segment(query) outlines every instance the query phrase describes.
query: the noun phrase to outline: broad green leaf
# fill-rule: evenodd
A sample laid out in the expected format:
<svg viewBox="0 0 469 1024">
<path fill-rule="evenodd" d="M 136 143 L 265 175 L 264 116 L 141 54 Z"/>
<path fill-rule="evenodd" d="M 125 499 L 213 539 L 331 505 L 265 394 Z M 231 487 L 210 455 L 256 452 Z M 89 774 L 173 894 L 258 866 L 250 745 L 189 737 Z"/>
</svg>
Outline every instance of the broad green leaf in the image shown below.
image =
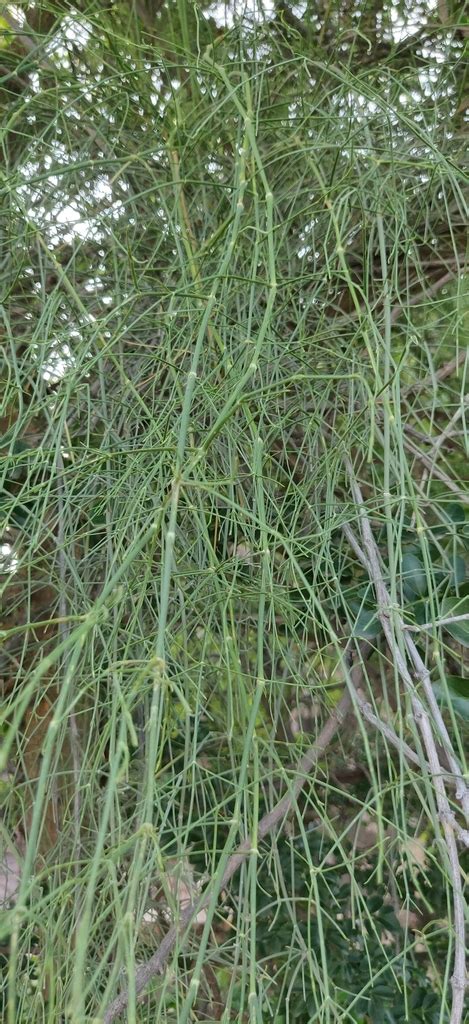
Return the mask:
<svg viewBox="0 0 469 1024">
<path fill-rule="evenodd" d="M 405 593 L 411 597 L 415 595 L 421 596 L 427 592 L 427 582 L 424 567 L 421 561 L 417 556 L 410 552 L 406 552 L 403 556 L 402 561 L 402 574 Z"/>
<path fill-rule="evenodd" d="M 367 608 L 359 605 L 358 602 L 350 602 L 349 606 L 352 613 L 356 616 L 352 631 L 353 636 L 365 639 L 372 639 L 377 637 L 381 631 L 381 626 L 376 613 L 376 609 L 372 608 Z"/>
<path fill-rule="evenodd" d="M 458 502 L 449 502 L 448 504 L 442 507 L 442 513 L 452 524 L 459 525 L 464 524 L 465 520 L 465 510 L 463 505 Z"/>
<path fill-rule="evenodd" d="M 442 603 L 441 608 L 441 618 L 454 617 L 469 614 L 469 595 L 459 598 L 455 596 L 445 598 Z M 462 621 L 457 621 L 445 624 L 444 628 L 452 637 L 465 646 L 469 648 L 469 618 Z"/>
<path fill-rule="evenodd" d="M 465 720 L 469 722 L 469 679 L 451 675 L 446 677 L 446 682 L 448 689 L 450 701 L 455 713 Z M 447 697 L 443 686 L 439 684 L 434 684 L 433 688 L 438 700 L 443 703 L 447 703 Z"/>
<path fill-rule="evenodd" d="M 453 569 L 453 577 L 455 586 L 461 586 L 464 582 L 466 578 L 467 571 L 466 560 L 460 555 L 456 554 L 454 558 Z"/>
</svg>

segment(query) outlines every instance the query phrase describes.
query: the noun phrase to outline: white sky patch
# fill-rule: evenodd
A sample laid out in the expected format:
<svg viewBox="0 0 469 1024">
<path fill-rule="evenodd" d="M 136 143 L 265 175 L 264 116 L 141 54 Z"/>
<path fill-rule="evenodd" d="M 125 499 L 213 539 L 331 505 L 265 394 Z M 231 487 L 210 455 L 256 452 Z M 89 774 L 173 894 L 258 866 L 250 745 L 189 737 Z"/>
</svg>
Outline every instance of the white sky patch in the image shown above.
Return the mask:
<svg viewBox="0 0 469 1024">
<path fill-rule="evenodd" d="M 66 16 L 62 22 L 61 28 L 52 41 L 51 46 L 47 47 L 47 51 L 50 55 L 52 53 L 62 62 L 68 62 L 68 45 L 72 45 L 76 49 L 84 49 L 90 39 L 91 33 L 91 27 L 85 20 L 81 20 L 76 19 L 71 16 Z"/>
<path fill-rule="evenodd" d="M 29 76 L 29 84 L 32 92 L 36 93 L 36 94 L 40 92 L 40 87 L 41 89 L 39 75 L 37 72 L 31 72 Z"/>
<path fill-rule="evenodd" d="M 8 573 L 11 574 L 17 572 L 19 561 L 14 552 L 13 546 L 5 541 L 0 544 L 0 573 L 4 574 Z"/>
<path fill-rule="evenodd" d="M 92 237 L 95 232 L 93 222 L 88 219 L 84 219 L 75 205 L 68 204 L 59 211 L 51 224 L 51 230 L 50 232 L 52 244 L 58 244 L 63 241 L 70 245 L 76 237 L 83 239 Z M 55 225 L 70 229 L 66 231 L 59 231 Z"/>
<path fill-rule="evenodd" d="M 89 293 L 94 293 L 98 291 L 103 289 L 104 285 L 101 279 L 97 277 L 94 277 L 87 280 L 84 285 L 85 290 Z"/>
<path fill-rule="evenodd" d="M 158 68 L 157 70 L 156 68 L 151 71 L 151 78 L 152 84 L 155 90 L 155 94 L 158 98 L 161 90 L 163 86 L 163 81 L 161 73 Z"/>
<path fill-rule="evenodd" d="M 275 15 L 275 5 L 274 0 L 244 0 L 244 2 L 239 2 L 229 3 L 214 2 L 206 10 L 206 17 L 212 17 L 217 23 L 231 29 L 236 21 L 240 21 L 245 17 L 249 16 L 253 20 L 261 21 L 264 20 L 271 20 Z M 295 5 L 306 10 L 306 3 Z"/>
<path fill-rule="evenodd" d="M 25 14 L 23 10 L 15 4 L 8 5 L 11 14 L 19 25 L 23 25 L 25 21 Z"/>
<path fill-rule="evenodd" d="M 403 18 L 395 7 L 391 7 L 392 37 L 397 44 L 407 37 L 414 35 L 422 28 L 422 12 L 419 7 L 413 6 L 407 11 L 407 16 Z M 432 14 L 438 5 L 434 4 L 427 10 L 426 14 Z"/>
<path fill-rule="evenodd" d="M 229 3 L 226 4 L 222 3 L 212 3 L 206 10 L 206 16 L 214 18 L 214 19 L 218 25 L 222 25 L 228 28 L 232 27 L 235 19 L 234 16 L 233 4 Z"/>
<path fill-rule="evenodd" d="M 63 29 L 62 29 L 64 37 L 78 47 L 83 48 L 87 45 L 91 34 L 91 29 L 85 21 L 79 20 L 72 17 L 67 17 L 63 19 Z"/>
<path fill-rule="evenodd" d="M 69 371 L 73 366 L 75 362 L 69 345 L 65 343 L 61 343 L 59 347 L 50 350 L 42 365 L 42 377 L 46 382 L 54 384 L 59 382 Z"/>
<path fill-rule="evenodd" d="M 102 174 L 90 183 L 90 191 L 96 202 L 105 205 L 105 209 L 97 214 L 89 217 L 83 217 L 84 204 L 80 195 L 61 206 L 59 197 L 54 207 L 47 209 L 34 203 L 34 189 L 27 184 L 19 187 L 18 192 L 29 207 L 28 214 L 31 220 L 40 225 L 43 230 L 47 229 L 48 242 L 54 247 L 63 242 L 71 245 L 76 238 L 99 240 L 102 236 L 103 218 L 119 219 L 125 209 L 122 201 L 114 198 L 113 188 L 108 178 Z M 64 166 L 66 159 L 61 160 L 58 150 L 54 155 L 54 160 L 50 157 L 45 158 L 45 166 L 60 162 Z M 55 192 L 59 183 L 56 176 L 51 175 L 48 180 L 49 186 Z M 33 178 L 38 169 L 31 163 L 26 169 Z M 128 184 L 122 180 L 118 183 L 123 191 L 128 191 Z"/>
</svg>

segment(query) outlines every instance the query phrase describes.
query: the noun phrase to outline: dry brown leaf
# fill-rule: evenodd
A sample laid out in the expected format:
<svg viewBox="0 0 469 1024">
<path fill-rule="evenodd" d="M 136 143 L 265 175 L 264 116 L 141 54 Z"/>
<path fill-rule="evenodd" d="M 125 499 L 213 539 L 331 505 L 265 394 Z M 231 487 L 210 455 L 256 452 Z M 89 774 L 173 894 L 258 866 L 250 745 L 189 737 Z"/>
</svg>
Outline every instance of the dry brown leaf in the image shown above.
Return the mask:
<svg viewBox="0 0 469 1024">
<path fill-rule="evenodd" d="M 378 825 L 371 817 L 368 812 L 364 812 L 359 823 L 353 831 L 351 836 L 354 847 L 358 850 L 369 850 L 375 847 L 378 839 Z"/>
<path fill-rule="evenodd" d="M 150 888 L 150 895 L 160 909 L 149 908 L 144 916 L 144 920 L 149 915 L 145 923 L 149 927 L 155 927 L 157 920 L 172 921 L 178 911 L 183 911 L 198 900 L 200 896 L 200 889 L 194 877 L 194 870 L 187 857 L 180 860 L 168 860 L 165 865 L 166 871 L 158 878 L 158 883 Z M 207 918 L 206 910 L 200 910 L 192 923 L 197 926 L 203 926 Z"/>
<path fill-rule="evenodd" d="M 425 845 L 421 839 L 414 838 L 409 840 L 403 845 L 408 858 L 412 861 L 416 868 L 423 870 L 427 869 L 428 863 Z"/>
<path fill-rule="evenodd" d="M 181 911 L 197 901 L 200 895 L 200 891 L 194 878 L 194 871 L 188 859 L 185 858 L 181 861 L 175 861 L 171 862 L 166 873 L 166 879 L 171 895 Z M 200 910 L 194 920 L 194 924 L 199 925 L 204 925 L 207 918 L 206 910 Z"/>
<path fill-rule="evenodd" d="M 401 852 L 405 857 L 415 871 L 425 871 L 428 866 L 428 861 L 426 852 L 425 835 L 423 834 L 418 837 L 410 837 L 401 843 Z M 402 873 L 404 870 L 403 864 L 398 867 L 398 873 Z"/>
<path fill-rule="evenodd" d="M 418 912 L 409 910 L 403 907 L 396 912 L 396 916 L 402 929 L 405 930 L 409 930 L 413 931 L 421 929 L 424 923 L 424 916 Z"/>
</svg>

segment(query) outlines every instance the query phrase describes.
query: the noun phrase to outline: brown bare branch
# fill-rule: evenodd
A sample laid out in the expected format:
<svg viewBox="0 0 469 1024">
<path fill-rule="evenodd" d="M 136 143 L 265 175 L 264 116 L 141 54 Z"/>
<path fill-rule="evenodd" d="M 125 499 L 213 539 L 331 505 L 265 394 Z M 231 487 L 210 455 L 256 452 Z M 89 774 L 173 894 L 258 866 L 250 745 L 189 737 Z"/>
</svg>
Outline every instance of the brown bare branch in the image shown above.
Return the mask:
<svg viewBox="0 0 469 1024">
<path fill-rule="evenodd" d="M 292 811 L 313 767 L 322 756 L 342 724 L 352 705 L 352 697 L 347 691 L 331 714 L 315 743 L 310 746 L 298 764 L 296 778 L 291 788 L 275 806 L 258 822 L 258 840 L 264 839 L 283 823 L 288 815 Z M 171 927 L 158 948 L 148 962 L 137 968 L 134 981 L 134 988 L 137 996 L 141 994 L 154 976 L 163 974 L 168 959 L 179 936 L 189 927 L 200 911 L 208 907 L 215 894 L 215 886 L 213 880 L 199 901 L 195 904 L 189 906 L 181 913 L 179 921 Z M 249 836 L 230 857 L 217 887 L 219 892 L 225 887 L 246 860 L 252 849 L 252 840 Z M 128 1001 L 128 990 L 124 989 L 108 1007 L 104 1015 L 104 1024 L 110 1024 L 125 1011 Z"/>
<path fill-rule="evenodd" d="M 395 305 L 391 311 L 391 322 L 394 323 L 406 310 L 410 306 L 418 305 L 425 300 L 432 298 L 450 281 L 454 279 L 455 275 L 455 271 L 449 271 L 435 281 L 424 289 L 408 298 L 406 303 L 400 303 Z"/>
<path fill-rule="evenodd" d="M 358 542 L 349 526 L 344 531 L 374 586 L 378 609 L 378 616 L 396 667 L 410 697 L 415 724 L 422 739 L 428 761 L 429 773 L 435 792 L 439 819 L 445 837 L 442 842 L 440 830 L 436 823 L 435 834 L 446 855 L 453 891 L 454 963 L 452 981 L 452 1003 L 450 1024 L 461 1024 L 464 1010 L 465 975 L 465 936 L 464 901 L 455 831 L 455 821 L 445 789 L 444 774 L 441 767 L 433 733 L 432 724 L 439 736 L 448 762 L 456 780 L 456 796 L 463 808 L 467 824 L 469 820 L 469 790 L 464 780 L 431 685 L 430 675 L 409 633 L 404 629 L 401 615 L 393 606 L 383 578 L 380 555 L 365 508 L 364 500 L 351 465 L 347 460 L 347 470 L 355 503 L 358 509 L 363 548 Z M 405 649 L 424 691 L 430 712 L 426 710 L 416 691 L 415 684 L 403 653 Z"/>
</svg>

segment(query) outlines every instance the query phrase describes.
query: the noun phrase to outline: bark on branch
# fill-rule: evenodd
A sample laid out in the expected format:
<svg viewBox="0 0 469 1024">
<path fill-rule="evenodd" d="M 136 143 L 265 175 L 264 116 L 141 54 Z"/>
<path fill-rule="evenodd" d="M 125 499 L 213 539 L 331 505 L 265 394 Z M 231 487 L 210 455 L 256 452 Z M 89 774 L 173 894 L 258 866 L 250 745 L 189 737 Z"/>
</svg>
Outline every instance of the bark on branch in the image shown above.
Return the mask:
<svg viewBox="0 0 469 1024">
<path fill-rule="evenodd" d="M 296 779 L 289 790 L 271 811 L 267 812 L 259 822 L 257 833 L 257 841 L 265 838 L 283 824 L 288 814 L 292 811 L 313 767 L 322 756 L 341 726 L 352 705 L 351 693 L 346 692 L 326 723 L 314 744 L 310 746 L 299 762 Z M 197 903 L 189 906 L 182 912 L 178 921 L 172 926 L 151 958 L 144 964 L 137 968 L 133 987 L 137 997 L 141 994 L 155 976 L 163 974 L 170 955 L 179 936 L 188 929 L 200 911 L 207 908 L 216 895 L 215 888 L 212 882 Z M 217 884 L 218 892 L 222 891 L 244 863 L 252 848 L 252 840 L 249 836 L 239 846 L 229 859 L 221 879 Z M 104 1024 L 111 1024 L 127 1009 L 129 994 L 128 989 L 124 989 L 107 1008 L 104 1015 Z"/>
</svg>

